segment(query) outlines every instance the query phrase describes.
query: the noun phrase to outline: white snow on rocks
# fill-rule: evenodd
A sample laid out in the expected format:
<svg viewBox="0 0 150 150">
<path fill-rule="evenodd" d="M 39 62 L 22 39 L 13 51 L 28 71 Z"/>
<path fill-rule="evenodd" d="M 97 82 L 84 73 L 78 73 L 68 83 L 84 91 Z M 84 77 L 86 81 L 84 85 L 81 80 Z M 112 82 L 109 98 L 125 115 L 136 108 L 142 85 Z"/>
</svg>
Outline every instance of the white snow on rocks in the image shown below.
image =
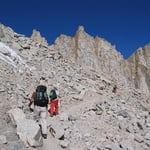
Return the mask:
<svg viewBox="0 0 150 150">
<path fill-rule="evenodd" d="M 4 43 L 0 42 L 0 59 L 11 65 L 16 69 L 14 70 L 19 70 L 17 71 L 22 72 L 27 69 L 31 70 L 31 68 L 26 64 L 24 60 L 22 60 L 22 58 L 12 49 L 6 45 Z"/>
</svg>

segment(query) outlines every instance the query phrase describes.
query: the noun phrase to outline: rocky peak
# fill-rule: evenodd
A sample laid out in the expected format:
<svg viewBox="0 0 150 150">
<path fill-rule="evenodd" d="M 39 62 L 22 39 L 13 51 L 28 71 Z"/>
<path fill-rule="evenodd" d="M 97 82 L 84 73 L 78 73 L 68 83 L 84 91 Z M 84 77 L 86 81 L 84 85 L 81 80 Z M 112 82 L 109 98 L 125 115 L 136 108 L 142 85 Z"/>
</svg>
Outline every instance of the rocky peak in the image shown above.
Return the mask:
<svg viewBox="0 0 150 150">
<path fill-rule="evenodd" d="M 81 32 L 82 31 L 83 33 L 84 29 L 84 26 L 79 26 L 77 32 Z"/>
<path fill-rule="evenodd" d="M 0 25 L 0 38 L 3 38 L 5 36 L 3 30 L 3 25 Z"/>
<path fill-rule="evenodd" d="M 77 66 L 81 66 L 88 69 L 93 69 L 99 72 L 100 73 L 104 73 L 108 78 L 112 78 L 113 81 L 117 83 L 121 83 L 122 85 L 134 87 L 142 89 L 146 92 L 149 92 L 149 80 L 148 82 L 149 75 L 148 70 L 150 69 L 143 70 L 143 68 L 148 68 L 146 67 L 150 64 L 149 55 L 149 47 L 148 45 L 143 48 L 139 49 L 129 60 L 124 60 L 123 57 L 120 52 L 117 51 L 114 45 L 113 45 L 104 39 L 99 37 L 94 38 L 92 36 L 85 32 L 85 30 L 83 26 L 79 26 L 77 31 L 74 37 L 73 38 L 65 35 L 62 35 L 56 39 L 55 44 L 54 43 L 53 47 L 55 50 L 59 51 L 64 58 L 69 58 L 75 61 Z M 139 81 L 139 75 L 136 73 L 140 74 L 141 81 Z M 143 66 L 142 68 L 140 67 Z"/>
<path fill-rule="evenodd" d="M 73 38 L 68 36 L 62 35 L 58 38 L 56 39 L 54 47 L 62 54 L 64 58 L 70 58 L 74 60 L 78 66 L 81 65 L 85 68 L 92 69 L 93 69 L 99 72 L 103 72 L 109 76 L 111 76 L 117 80 L 122 80 L 125 84 L 125 80 L 123 76 L 119 74 L 124 74 L 124 70 L 123 70 L 125 62 L 122 56 L 115 48 L 116 47 L 110 44 L 110 43 L 103 39 L 98 37 L 95 38 L 90 35 L 86 33 L 83 26 L 79 26 L 78 30 Z"/>
<path fill-rule="evenodd" d="M 48 45 L 48 44 L 45 38 L 41 36 L 40 32 L 34 29 L 32 33 L 31 38 L 32 40 L 43 45 L 49 46 Z"/>
<path fill-rule="evenodd" d="M 1 38 L 0 40 L 2 40 L 3 39 L 7 41 L 9 40 L 11 41 L 11 38 L 14 38 L 14 37 L 24 37 L 24 35 L 16 33 L 12 28 L 3 25 L 3 24 L 0 24 L 0 38 Z M 5 38 L 5 39 L 4 39 Z"/>
</svg>

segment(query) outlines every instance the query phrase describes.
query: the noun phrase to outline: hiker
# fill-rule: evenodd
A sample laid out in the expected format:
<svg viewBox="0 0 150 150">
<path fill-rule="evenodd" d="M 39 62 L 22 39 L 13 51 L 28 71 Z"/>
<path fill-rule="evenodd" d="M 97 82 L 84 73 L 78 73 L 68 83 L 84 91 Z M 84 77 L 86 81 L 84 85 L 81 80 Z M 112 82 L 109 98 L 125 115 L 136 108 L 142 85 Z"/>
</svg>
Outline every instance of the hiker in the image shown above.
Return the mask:
<svg viewBox="0 0 150 150">
<path fill-rule="evenodd" d="M 59 102 L 58 98 L 59 96 L 59 92 L 57 88 L 55 86 L 50 92 L 49 96 L 50 100 L 50 107 L 49 111 L 51 116 L 56 115 L 60 114 L 59 113 Z"/>
<path fill-rule="evenodd" d="M 47 113 L 48 103 L 49 101 L 47 93 L 47 87 L 43 85 L 38 85 L 40 86 L 37 86 L 35 93 L 34 91 L 30 100 L 30 104 L 28 105 L 31 105 L 31 103 L 34 103 L 34 113 L 35 121 L 36 119 L 39 123 L 41 130 L 43 138 L 45 138 L 46 140 L 47 136 L 47 120 L 46 122 Z"/>
</svg>

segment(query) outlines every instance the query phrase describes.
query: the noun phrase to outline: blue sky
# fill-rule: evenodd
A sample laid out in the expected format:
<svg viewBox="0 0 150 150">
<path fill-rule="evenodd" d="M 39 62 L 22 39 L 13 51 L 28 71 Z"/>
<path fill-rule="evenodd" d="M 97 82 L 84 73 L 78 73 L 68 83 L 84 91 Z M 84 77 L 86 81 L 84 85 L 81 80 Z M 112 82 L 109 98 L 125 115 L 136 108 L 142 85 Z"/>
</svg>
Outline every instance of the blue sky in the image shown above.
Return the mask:
<svg viewBox="0 0 150 150">
<path fill-rule="evenodd" d="M 39 30 L 42 36 L 46 38 L 49 44 L 53 44 L 56 38 L 62 34 L 74 36 L 77 30 L 80 25 L 84 26 L 86 32 L 94 37 L 98 36 L 103 38 L 110 42 L 112 45 L 116 45 L 116 49 L 121 52 L 124 58 L 128 58 L 137 48 L 142 47 L 150 42 L 150 0 L 0 0 L 0 23 L 1 23 L 12 28 L 15 32 L 26 35 L 28 37 L 30 37 L 33 29 Z"/>
</svg>

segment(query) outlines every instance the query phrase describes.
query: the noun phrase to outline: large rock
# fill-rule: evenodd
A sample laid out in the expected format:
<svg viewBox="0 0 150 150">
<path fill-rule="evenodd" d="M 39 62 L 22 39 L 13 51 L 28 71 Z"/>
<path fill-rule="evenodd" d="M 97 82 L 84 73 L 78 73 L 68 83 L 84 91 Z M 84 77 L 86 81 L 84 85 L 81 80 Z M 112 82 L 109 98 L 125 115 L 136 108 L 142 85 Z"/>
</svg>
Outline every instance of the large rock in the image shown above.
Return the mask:
<svg viewBox="0 0 150 150">
<path fill-rule="evenodd" d="M 43 142 L 41 134 L 39 125 L 38 124 L 38 123 L 33 120 L 27 119 L 26 120 L 25 115 L 21 109 L 16 108 L 14 109 L 9 110 L 9 112 L 8 112 L 11 119 L 13 123 L 17 128 L 17 133 L 21 140 L 25 142 L 26 146 L 28 144 L 31 146 L 35 147 L 42 146 Z"/>
<path fill-rule="evenodd" d="M 0 135 L 0 144 L 7 144 L 7 140 L 5 136 L 4 135 Z"/>
<path fill-rule="evenodd" d="M 53 137 L 57 138 L 55 139 L 59 139 L 63 138 L 64 134 L 64 129 L 62 123 L 57 120 L 53 121 L 55 120 L 51 121 L 53 120 L 49 120 L 50 122 L 49 121 L 50 127 L 49 125 L 49 130 Z"/>
</svg>

